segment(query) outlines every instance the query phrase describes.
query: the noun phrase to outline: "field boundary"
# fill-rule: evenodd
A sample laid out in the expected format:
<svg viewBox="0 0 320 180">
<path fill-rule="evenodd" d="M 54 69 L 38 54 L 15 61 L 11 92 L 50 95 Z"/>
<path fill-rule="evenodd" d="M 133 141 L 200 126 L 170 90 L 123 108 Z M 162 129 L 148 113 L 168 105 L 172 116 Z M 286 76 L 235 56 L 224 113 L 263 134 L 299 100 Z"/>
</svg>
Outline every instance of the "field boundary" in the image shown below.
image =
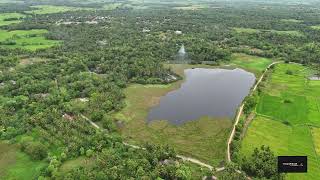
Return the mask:
<svg viewBox="0 0 320 180">
<path fill-rule="evenodd" d="M 236 127 L 238 124 L 240 120 L 241 115 L 243 111 L 243 109 L 245 102 L 243 102 L 240 107 L 236 116 L 234 125 L 227 143 L 227 161 L 230 162 L 231 162 L 231 157 L 230 146 L 234 137 L 235 133 Z M 249 96 L 254 92 L 255 92 L 258 86 L 262 81 L 266 73 L 270 68 L 271 67 L 276 64 L 281 63 L 283 62 L 281 61 L 277 61 L 272 63 L 265 69 L 265 70 L 258 80 L 248 96 Z"/>
</svg>

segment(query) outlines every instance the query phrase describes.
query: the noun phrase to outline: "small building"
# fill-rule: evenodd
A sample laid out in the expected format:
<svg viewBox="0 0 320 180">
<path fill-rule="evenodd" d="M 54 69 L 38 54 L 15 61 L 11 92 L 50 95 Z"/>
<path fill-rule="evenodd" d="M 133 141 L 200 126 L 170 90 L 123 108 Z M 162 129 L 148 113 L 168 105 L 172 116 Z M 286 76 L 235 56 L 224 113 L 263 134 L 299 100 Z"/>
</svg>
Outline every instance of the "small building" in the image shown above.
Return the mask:
<svg viewBox="0 0 320 180">
<path fill-rule="evenodd" d="M 151 32 L 150 31 L 150 30 L 146 28 L 143 28 L 142 32 L 145 33 Z"/>
<path fill-rule="evenodd" d="M 176 32 L 175 30 L 175 34 L 180 35 L 182 34 L 182 31 L 177 30 Z"/>
</svg>

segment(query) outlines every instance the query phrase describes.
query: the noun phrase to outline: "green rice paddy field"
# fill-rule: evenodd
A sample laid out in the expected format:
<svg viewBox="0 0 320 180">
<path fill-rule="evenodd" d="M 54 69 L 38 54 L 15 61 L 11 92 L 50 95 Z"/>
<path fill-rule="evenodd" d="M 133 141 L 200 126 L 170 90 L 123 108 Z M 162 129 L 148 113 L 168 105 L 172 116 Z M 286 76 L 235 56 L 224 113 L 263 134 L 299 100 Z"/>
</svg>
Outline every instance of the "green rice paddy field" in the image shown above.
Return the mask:
<svg viewBox="0 0 320 180">
<path fill-rule="evenodd" d="M 4 13 L 0 14 L 0 26 L 4 26 L 17 23 L 21 22 L 21 18 L 25 17 L 25 15 L 17 13 Z"/>
<path fill-rule="evenodd" d="M 258 78 L 266 68 L 268 65 L 272 63 L 272 59 L 265 58 L 254 56 L 249 55 L 240 53 L 235 53 L 234 55 L 233 53 L 231 60 L 231 64 L 236 65 L 234 66 L 239 67 L 251 72 L 255 73 L 255 74 Z"/>
<path fill-rule="evenodd" d="M 33 30 L 18 30 L 12 31 L 0 30 L 0 47 L 11 48 L 19 48 L 34 51 L 39 49 L 43 49 L 51 47 L 59 44 L 60 42 L 58 41 L 45 39 L 47 38 L 44 35 L 49 31 L 42 29 L 35 29 Z"/>
<path fill-rule="evenodd" d="M 35 9 L 31 11 L 26 11 L 26 13 L 33 14 L 47 14 L 60 13 L 70 11 L 87 10 L 93 10 L 90 8 L 81 8 L 66 6 L 61 6 L 45 5 L 36 5 L 38 6 L 33 6 L 31 7 Z"/>
<path fill-rule="evenodd" d="M 291 180 L 310 179 L 320 179 L 320 141 L 320 81 L 310 81 L 307 77 L 311 74 L 307 67 L 296 64 L 277 64 L 270 78 L 268 78 L 266 87 L 263 90 L 256 108 L 257 115 L 250 125 L 242 143 L 241 155 L 249 156 L 255 148 L 264 145 L 269 145 L 276 155 L 304 155 L 308 156 L 308 174 L 288 174 L 286 177 Z"/>
</svg>

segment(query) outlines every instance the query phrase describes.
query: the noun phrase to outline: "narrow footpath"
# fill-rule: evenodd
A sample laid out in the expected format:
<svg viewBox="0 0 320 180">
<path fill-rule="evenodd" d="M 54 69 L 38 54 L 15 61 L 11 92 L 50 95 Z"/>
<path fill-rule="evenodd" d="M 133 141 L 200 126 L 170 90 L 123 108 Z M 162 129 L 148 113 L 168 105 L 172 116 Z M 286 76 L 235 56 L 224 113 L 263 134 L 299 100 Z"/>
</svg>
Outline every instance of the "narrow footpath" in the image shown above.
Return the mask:
<svg viewBox="0 0 320 180">
<path fill-rule="evenodd" d="M 210 171 L 215 170 L 217 172 L 222 171 L 226 168 L 222 167 L 218 168 L 214 168 L 214 167 L 199 160 L 189 157 L 188 157 L 181 155 L 177 155 L 178 158 L 184 160 L 182 161 L 187 161 L 198 165 L 202 167 L 204 167 L 210 170 Z M 81 114 L 80 116 L 87 121 L 95 128 L 101 130 L 103 130 L 97 124 L 92 121 L 87 117 Z M 124 145 L 136 149 L 146 149 L 139 146 L 134 145 L 123 142 Z"/>
</svg>

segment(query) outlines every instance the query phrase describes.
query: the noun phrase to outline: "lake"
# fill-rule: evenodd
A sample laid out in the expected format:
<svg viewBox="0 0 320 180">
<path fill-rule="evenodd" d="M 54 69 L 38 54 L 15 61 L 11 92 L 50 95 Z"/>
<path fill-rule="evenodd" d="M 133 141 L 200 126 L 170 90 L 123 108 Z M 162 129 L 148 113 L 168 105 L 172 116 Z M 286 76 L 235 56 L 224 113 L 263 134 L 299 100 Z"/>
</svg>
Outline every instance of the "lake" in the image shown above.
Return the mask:
<svg viewBox="0 0 320 180">
<path fill-rule="evenodd" d="M 166 120 L 173 124 L 178 125 L 182 124 L 188 121 L 199 119 L 200 117 L 207 116 L 221 118 L 234 118 L 237 110 L 243 100 L 249 93 L 251 88 L 255 82 L 255 76 L 253 74 L 241 69 L 235 69 L 231 70 L 225 69 L 211 69 L 198 68 L 194 69 L 187 69 L 184 71 L 186 79 L 179 89 L 170 92 L 161 98 L 159 104 L 151 109 L 148 114 L 147 122 L 158 120 Z"/>
</svg>

